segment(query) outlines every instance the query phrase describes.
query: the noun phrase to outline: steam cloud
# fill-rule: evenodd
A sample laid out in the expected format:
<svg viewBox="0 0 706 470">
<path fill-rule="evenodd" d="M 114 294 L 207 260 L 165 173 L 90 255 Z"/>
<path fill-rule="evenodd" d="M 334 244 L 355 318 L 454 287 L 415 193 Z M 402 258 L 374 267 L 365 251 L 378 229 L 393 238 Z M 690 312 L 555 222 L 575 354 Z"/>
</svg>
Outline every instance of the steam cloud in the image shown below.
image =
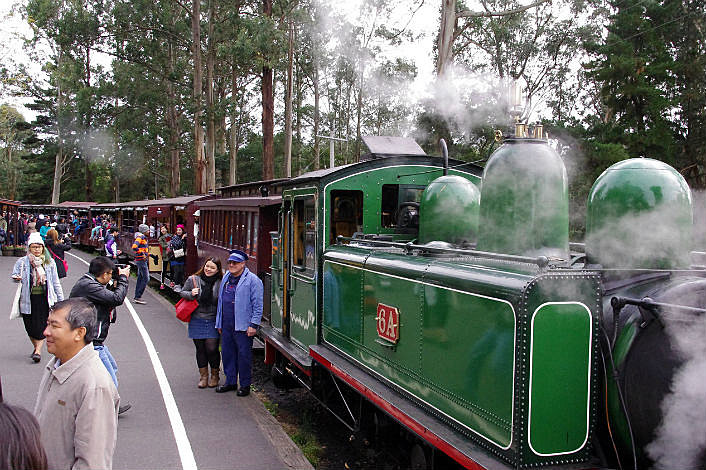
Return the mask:
<svg viewBox="0 0 706 470">
<path fill-rule="evenodd" d="M 670 391 L 661 404 L 663 419 L 656 432 L 656 438 L 646 448 L 648 454 L 655 462 L 655 469 L 673 469 L 688 470 L 702 468 L 703 453 L 706 447 L 706 363 L 706 315 L 702 315 L 693 322 L 668 322 L 667 331 L 677 349 L 684 359 L 684 363 L 674 376 Z"/>
</svg>

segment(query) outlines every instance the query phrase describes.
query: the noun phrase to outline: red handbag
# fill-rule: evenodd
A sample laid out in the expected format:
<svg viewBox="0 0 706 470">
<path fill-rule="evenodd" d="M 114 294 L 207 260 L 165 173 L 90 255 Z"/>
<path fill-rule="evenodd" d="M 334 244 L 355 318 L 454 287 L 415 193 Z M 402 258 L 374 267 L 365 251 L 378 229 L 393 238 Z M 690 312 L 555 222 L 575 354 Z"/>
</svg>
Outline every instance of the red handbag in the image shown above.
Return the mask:
<svg viewBox="0 0 706 470">
<path fill-rule="evenodd" d="M 192 313 L 198 308 L 199 304 L 197 300 L 188 300 L 182 297 L 175 306 L 176 313 L 176 317 L 180 320 L 187 323 L 190 322 Z M 194 281 L 192 281 L 192 285 L 195 285 Z"/>
</svg>

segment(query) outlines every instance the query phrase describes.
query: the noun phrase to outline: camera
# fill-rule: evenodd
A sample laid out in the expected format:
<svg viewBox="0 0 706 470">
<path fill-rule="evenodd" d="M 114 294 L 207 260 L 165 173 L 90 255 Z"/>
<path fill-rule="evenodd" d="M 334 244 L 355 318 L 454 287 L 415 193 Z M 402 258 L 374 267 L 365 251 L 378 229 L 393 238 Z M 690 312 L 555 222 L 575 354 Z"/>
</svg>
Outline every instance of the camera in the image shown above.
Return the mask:
<svg viewBox="0 0 706 470">
<path fill-rule="evenodd" d="M 128 264 L 120 263 L 115 263 L 112 273 L 112 286 L 110 286 L 114 289 L 118 287 L 117 286 L 119 279 L 120 273 L 119 275 L 119 270 L 125 268 L 129 266 Z"/>
</svg>

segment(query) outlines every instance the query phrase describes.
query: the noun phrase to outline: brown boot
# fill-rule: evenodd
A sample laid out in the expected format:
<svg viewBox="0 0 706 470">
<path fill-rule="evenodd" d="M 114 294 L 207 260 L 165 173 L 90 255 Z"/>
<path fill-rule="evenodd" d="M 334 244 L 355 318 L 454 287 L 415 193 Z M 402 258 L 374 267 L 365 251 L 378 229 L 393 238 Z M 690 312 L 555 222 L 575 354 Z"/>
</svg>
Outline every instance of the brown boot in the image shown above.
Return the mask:
<svg viewBox="0 0 706 470">
<path fill-rule="evenodd" d="M 208 387 L 213 388 L 218 386 L 220 378 L 219 377 L 219 369 L 220 368 L 216 369 L 211 368 L 211 371 L 210 376 L 208 382 Z"/>
<path fill-rule="evenodd" d="M 200 378 L 197 386 L 202 389 L 207 387 L 208 375 L 208 367 L 202 367 L 204 368 L 199 368 Z"/>
</svg>

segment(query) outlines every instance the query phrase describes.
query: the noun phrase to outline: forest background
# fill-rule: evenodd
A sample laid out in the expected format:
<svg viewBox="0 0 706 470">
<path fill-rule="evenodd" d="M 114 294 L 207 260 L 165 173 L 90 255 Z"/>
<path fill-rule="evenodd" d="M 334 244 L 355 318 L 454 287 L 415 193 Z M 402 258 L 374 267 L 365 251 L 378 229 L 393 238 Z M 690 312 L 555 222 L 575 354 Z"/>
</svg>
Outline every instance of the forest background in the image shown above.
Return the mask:
<svg viewBox="0 0 706 470">
<path fill-rule="evenodd" d="M 3 55 L 0 77 L 0 197 L 37 203 L 57 203 L 65 200 L 107 202 L 206 193 L 226 185 L 295 175 L 329 166 L 329 137 L 335 137 L 335 165 L 355 162 L 365 152 L 361 135 L 402 135 L 412 137 L 429 153 L 438 154 L 438 138 L 446 139 L 451 157 L 482 164 L 496 147 L 494 129 L 508 130 L 508 85 L 521 82 L 528 105 L 520 109 L 523 119 L 541 121 L 565 162 L 570 178 L 572 232 L 582 235 L 585 200 L 594 179 L 608 166 L 626 158 L 643 156 L 665 161 L 682 173 L 695 191 L 706 188 L 706 5 L 700 0 L 448 0 L 361 0 L 343 11 L 332 0 L 17 0 L 11 12 L 32 27 L 25 41 L 23 61 Z M 416 46 L 434 71 L 422 93 L 416 79 L 420 64 L 394 54 L 394 50 Z M 409 24 L 432 6 L 436 40 L 426 43 Z M 37 116 L 28 123 L 14 105 L 19 98 Z M 29 64 L 42 66 L 39 74 Z"/>
</svg>

